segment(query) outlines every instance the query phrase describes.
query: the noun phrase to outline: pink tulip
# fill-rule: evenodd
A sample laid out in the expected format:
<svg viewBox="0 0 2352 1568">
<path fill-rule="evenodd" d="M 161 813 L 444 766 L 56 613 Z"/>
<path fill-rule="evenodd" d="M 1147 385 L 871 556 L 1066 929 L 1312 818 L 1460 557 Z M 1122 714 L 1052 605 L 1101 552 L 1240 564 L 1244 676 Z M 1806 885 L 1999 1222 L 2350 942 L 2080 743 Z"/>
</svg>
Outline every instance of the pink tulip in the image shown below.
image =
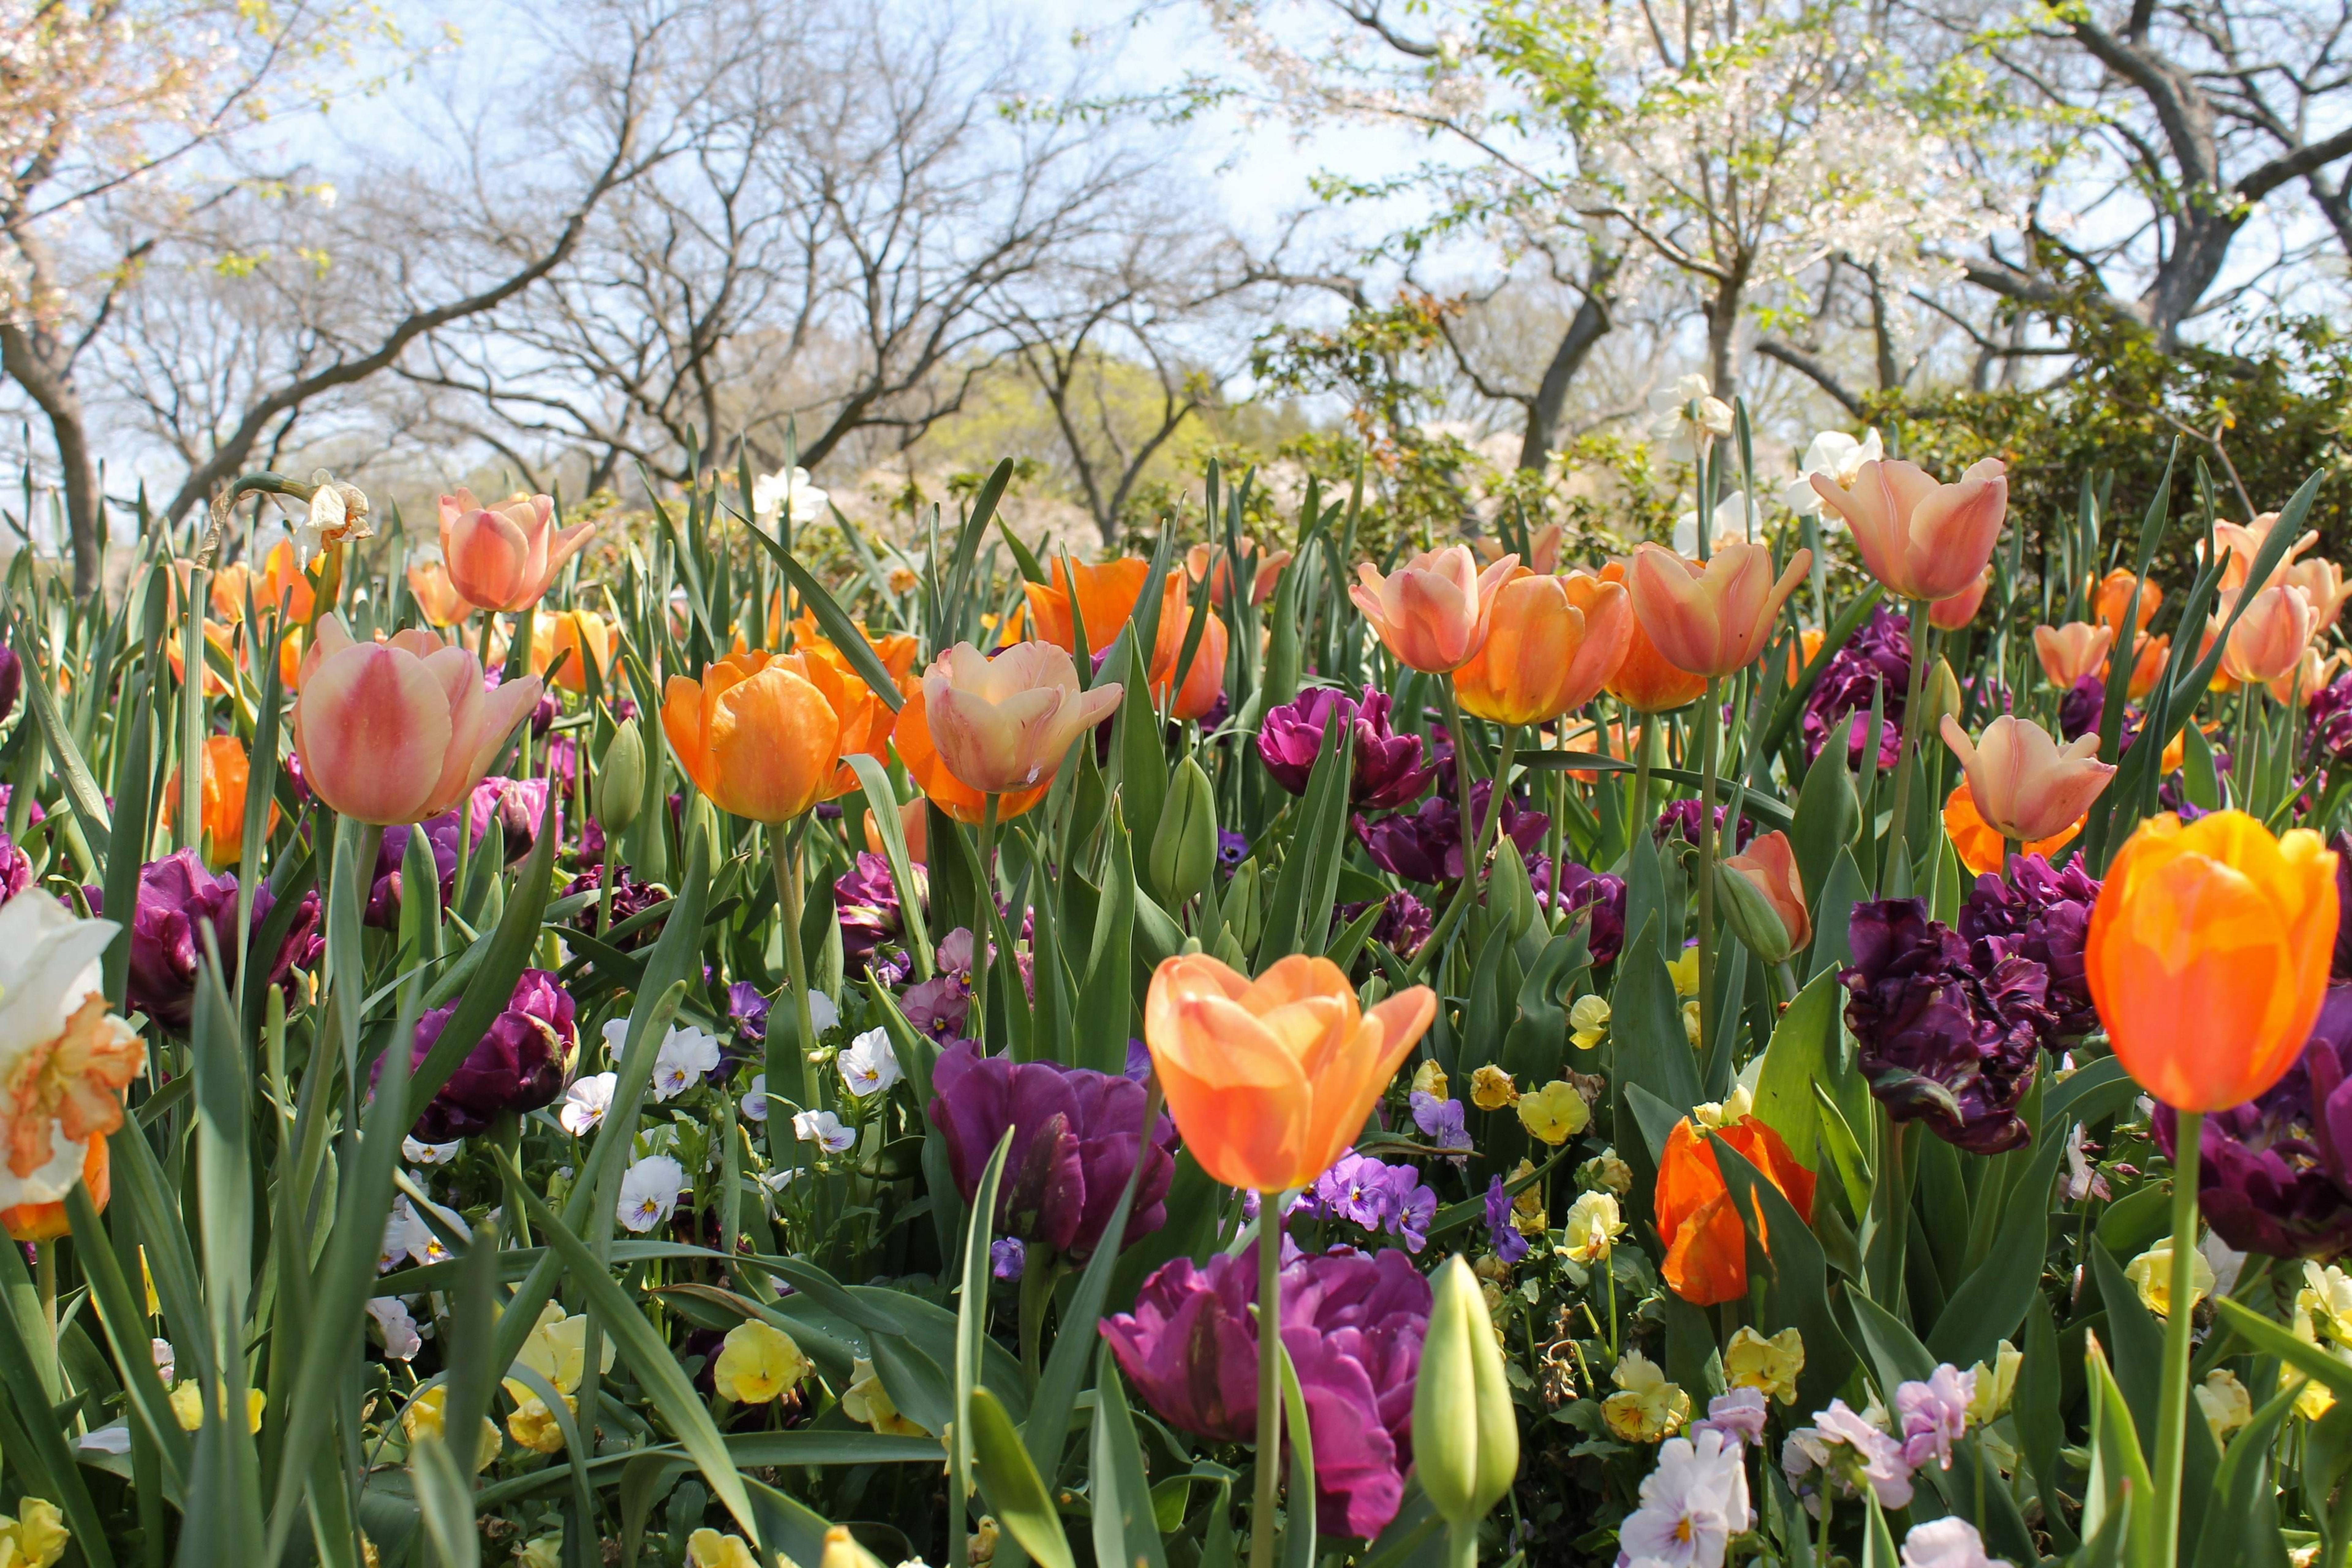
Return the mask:
<svg viewBox="0 0 2352 1568">
<path fill-rule="evenodd" d="M 295 745 L 310 787 L 339 814 L 375 825 L 411 824 L 454 809 L 482 778 L 514 730 L 539 701 L 542 684 L 537 676 L 523 677 L 485 692 L 482 667 L 471 653 L 420 628 L 402 631 L 384 643 L 355 643 L 338 616 L 322 617 L 302 667 L 293 718 Z"/>
<path fill-rule="evenodd" d="M 1989 565 L 1973 584 L 1956 595 L 1931 604 L 1928 618 L 1931 626 L 1943 631 L 1957 631 L 1968 626 L 1976 615 L 1992 582 L 1992 570 Z"/>
<path fill-rule="evenodd" d="M 2101 737 L 2089 732 L 2063 748 L 2038 724 L 2006 715 L 1994 719 L 1973 744 L 1955 717 L 1946 714 L 1940 726 L 1944 741 L 1961 762 L 1978 816 L 2004 837 L 2023 841 L 2045 840 L 2064 832 L 2081 818 L 2116 769 L 2095 759 Z"/>
<path fill-rule="evenodd" d="M 931 743 L 950 773 L 964 784 L 986 795 L 1034 788 L 1051 778 L 1076 740 L 1118 709 L 1124 691 L 1120 682 L 1101 682 L 1081 690 L 1071 655 L 1050 643 L 1032 641 L 1011 646 L 992 659 L 968 642 L 955 646 L 928 667 L 921 682 Z"/>
<path fill-rule="evenodd" d="M 2221 670 L 2242 685 L 2267 682 L 2284 677 L 2297 667 L 2315 631 L 2316 619 L 2309 598 L 2303 588 L 2281 582 L 2256 592 L 2230 632 L 2221 660 Z M 2227 608 L 2218 624 L 2227 624 Z"/>
<path fill-rule="evenodd" d="M 1772 574 L 1772 553 L 1768 546 L 1734 540 L 1717 546 L 1705 565 L 1654 544 L 1643 543 L 1634 554 L 1628 584 L 1638 622 L 1664 659 L 1692 676 L 1721 677 L 1736 673 L 1761 655 L 1769 639 L 1772 625 L 1786 599 L 1811 567 L 1811 551 L 1799 550 L 1776 581 Z"/>
<path fill-rule="evenodd" d="M 1809 477 L 1814 491 L 1845 521 L 1868 571 L 1892 593 L 1907 600 L 1935 602 L 1961 594 L 1979 579 L 1988 566 L 2006 512 L 2007 490 L 2004 465 L 1988 458 L 1969 468 L 1958 483 L 1941 485 L 1916 465 L 1899 460 L 1864 462 L 1850 490 L 1820 473 Z"/>
<path fill-rule="evenodd" d="M 1392 655 L 1406 666 L 1426 673 L 1447 673 L 1469 662 L 1485 644 L 1493 601 L 1502 585 L 1520 571 L 1517 554 L 1505 554 L 1480 573 L 1473 552 L 1465 544 L 1417 554 L 1385 578 L 1368 563 L 1359 565 L 1359 583 L 1349 587 L 1349 596 Z"/>
<path fill-rule="evenodd" d="M 2100 670 L 2113 642 L 2113 627 L 2073 621 L 2061 627 L 2037 626 L 2032 633 L 2035 649 L 2045 674 L 2054 687 L 2069 690 L 2084 678 Z"/>
<path fill-rule="evenodd" d="M 553 525 L 553 503 L 551 496 L 517 494 L 493 507 L 482 507 L 468 489 L 461 487 L 454 496 L 445 495 L 438 500 L 442 552 L 450 581 L 463 600 L 490 610 L 515 612 L 535 605 L 551 583 L 555 573 L 586 542 L 597 525 L 592 522 L 559 531 Z"/>
</svg>

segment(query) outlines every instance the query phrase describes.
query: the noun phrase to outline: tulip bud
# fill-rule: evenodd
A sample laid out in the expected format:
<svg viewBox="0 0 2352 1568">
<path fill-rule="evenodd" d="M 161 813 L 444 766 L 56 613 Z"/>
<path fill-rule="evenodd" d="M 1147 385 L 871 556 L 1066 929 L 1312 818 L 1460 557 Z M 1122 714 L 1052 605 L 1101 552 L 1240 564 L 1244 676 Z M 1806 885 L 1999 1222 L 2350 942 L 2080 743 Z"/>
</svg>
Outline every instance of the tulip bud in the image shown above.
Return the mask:
<svg viewBox="0 0 2352 1568">
<path fill-rule="evenodd" d="M 1724 915 L 1741 940 L 1768 965 L 1787 961 L 1811 936 L 1811 922 L 1792 848 L 1785 833 L 1776 831 L 1757 840 L 1746 853 L 1717 863 L 1717 886 Z"/>
<path fill-rule="evenodd" d="M 1213 788 L 1203 769 L 1189 755 L 1175 770 L 1159 819 L 1150 852 L 1150 867 L 1155 889 L 1172 908 L 1208 890 L 1214 872 L 1217 843 Z"/>
<path fill-rule="evenodd" d="M 1948 714 L 1958 715 L 1963 710 L 1963 701 L 1958 680 L 1948 660 L 1939 657 L 1926 674 L 1922 695 L 1924 708 L 1921 734 L 1933 733 L 1939 726 L 1941 716 Z"/>
<path fill-rule="evenodd" d="M 625 832 L 635 819 L 642 802 L 646 763 L 644 745 L 638 722 L 634 719 L 621 721 L 604 752 L 595 776 L 597 818 L 607 835 Z"/>
<path fill-rule="evenodd" d="M 1258 896 L 1261 871 L 1254 856 L 1236 868 L 1228 882 L 1220 905 L 1227 931 L 1233 933 L 1243 951 L 1254 952 L 1263 922 Z"/>
<path fill-rule="evenodd" d="M 1517 1426 L 1491 1320 L 1475 1276 L 1458 1254 L 1443 1264 L 1432 1280 L 1433 1298 L 1414 1397 L 1412 1436 L 1416 1465 L 1425 1492 L 1438 1514 L 1457 1526 L 1473 1525 L 1507 1493 L 1519 1464 Z"/>
</svg>

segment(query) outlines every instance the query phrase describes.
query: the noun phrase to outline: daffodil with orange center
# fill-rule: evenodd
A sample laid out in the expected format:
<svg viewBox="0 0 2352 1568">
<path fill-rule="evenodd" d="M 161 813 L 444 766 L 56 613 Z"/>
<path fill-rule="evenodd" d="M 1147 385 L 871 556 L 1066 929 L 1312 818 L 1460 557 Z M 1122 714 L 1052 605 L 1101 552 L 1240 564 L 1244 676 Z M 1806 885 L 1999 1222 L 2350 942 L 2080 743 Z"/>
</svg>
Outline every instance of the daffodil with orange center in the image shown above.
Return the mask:
<svg viewBox="0 0 2352 1568">
<path fill-rule="evenodd" d="M 790 821 L 857 785 L 856 772 L 844 760 L 854 753 L 882 757 L 894 715 L 865 684 L 824 658 L 754 651 L 706 665 L 701 680 L 673 675 L 665 686 L 663 729 L 688 777 L 714 805 L 731 815 L 771 825 Z"/>
<path fill-rule="evenodd" d="M 1034 637 L 1074 655 L 1078 620 L 1082 619 L 1089 654 L 1104 651 L 1133 616 L 1150 570 L 1148 560 L 1126 556 L 1098 564 L 1089 564 L 1061 557 L 1053 562 L 1048 584 L 1026 584 L 1024 592 L 1027 613 L 1035 626 Z"/>
<path fill-rule="evenodd" d="M 1272 1194 L 1306 1186 L 1320 1176 L 1361 1133 L 1373 1107 L 1435 1016 L 1435 994 L 1416 985 L 1365 1010 L 1344 973 L 1326 958 L 1291 954 L 1254 981 L 1205 953 L 1164 960 L 1152 977 L 1145 1006 L 1145 1034 L 1157 1076 L 1185 1145 L 1210 1176 L 1224 1184 Z"/>
<path fill-rule="evenodd" d="M 123 1120 L 122 1092 L 145 1064 L 144 1047 L 129 1024 L 110 1011 L 100 987 L 100 955 L 121 928 L 113 921 L 76 919 L 53 899 L 37 894 L 14 898 L 0 907 L 0 1210 L 61 1202 L 89 1168 L 91 1146 L 120 1128 Z"/>
</svg>

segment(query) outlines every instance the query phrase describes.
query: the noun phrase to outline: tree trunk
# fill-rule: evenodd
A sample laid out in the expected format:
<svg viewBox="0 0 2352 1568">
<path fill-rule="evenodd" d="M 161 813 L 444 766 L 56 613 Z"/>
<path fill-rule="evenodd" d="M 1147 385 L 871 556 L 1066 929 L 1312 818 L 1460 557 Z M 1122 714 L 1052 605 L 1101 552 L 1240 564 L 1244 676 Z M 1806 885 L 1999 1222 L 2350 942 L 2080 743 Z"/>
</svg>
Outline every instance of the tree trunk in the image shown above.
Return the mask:
<svg viewBox="0 0 2352 1568">
<path fill-rule="evenodd" d="M 1728 403 L 1738 390 L 1734 375 L 1734 353 L 1739 310 L 1744 293 L 1747 261 L 1743 257 L 1732 274 L 1722 279 L 1706 308 L 1709 342 L 1709 374 L 1713 395 Z"/>
<path fill-rule="evenodd" d="M 84 599 L 101 587 L 104 541 L 100 536 L 99 492 L 81 402 L 68 374 L 42 353 L 33 331 L 21 322 L 0 323 L 0 368 L 26 390 L 48 420 L 62 477 L 74 569 L 74 595 Z"/>
<path fill-rule="evenodd" d="M 1596 257 L 1584 299 L 1555 351 L 1529 407 L 1517 468 L 1524 471 L 1540 471 L 1548 465 L 1569 385 L 1600 339 L 1612 328 L 1608 308 L 1618 263 L 1614 257 Z"/>
</svg>

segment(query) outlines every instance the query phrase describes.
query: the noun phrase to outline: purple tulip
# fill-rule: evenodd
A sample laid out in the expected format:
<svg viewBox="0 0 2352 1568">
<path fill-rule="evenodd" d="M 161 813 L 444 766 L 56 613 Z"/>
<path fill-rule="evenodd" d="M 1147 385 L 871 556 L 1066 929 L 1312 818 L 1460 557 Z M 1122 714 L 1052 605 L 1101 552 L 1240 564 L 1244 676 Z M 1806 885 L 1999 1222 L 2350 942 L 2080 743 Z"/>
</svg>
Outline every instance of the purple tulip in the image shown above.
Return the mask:
<svg viewBox="0 0 2352 1568">
<path fill-rule="evenodd" d="M 1899 758 L 1911 658 L 1907 622 L 1881 605 L 1830 659 L 1807 700 L 1800 728 L 1807 762 L 1816 759 L 1836 732 L 1843 732 L 1850 765 L 1859 767 L 1871 742 L 1868 717 L 1875 695 L 1883 690 L 1882 724 L 1875 738 L 1880 769 L 1892 769 Z"/>
<path fill-rule="evenodd" d="M 2310 748 L 2325 752 L 2330 757 L 2340 762 L 2352 755 L 2352 673 L 2347 673 L 2312 695 L 2307 707 Z"/>
<path fill-rule="evenodd" d="M 2315 1027 L 2298 1061 L 2270 1089 L 2248 1103 L 2206 1115 L 2200 1142 L 2200 1203 L 2215 1233 L 2232 1248 L 2278 1257 L 2304 1257 L 2326 1261 L 2352 1249 L 2352 985 L 2337 984 L 2328 988 Z M 2159 1102 L 2154 1116 L 2155 1141 L 2169 1158 L 2177 1140 L 2177 1112 Z"/>
<path fill-rule="evenodd" d="M 1391 952 L 1410 959 L 1433 931 L 1434 915 L 1426 904 L 1410 893 L 1400 890 L 1389 895 L 1382 902 L 1382 912 L 1372 926 L 1369 938 L 1388 947 Z M 1333 933 L 1350 925 L 1373 905 L 1369 901 L 1339 905 L 1335 912 Z"/>
<path fill-rule="evenodd" d="M 1704 819 L 1700 802 L 1694 797 L 1673 801 L 1661 812 L 1654 826 L 1654 838 L 1661 845 L 1678 835 L 1687 843 L 1696 845 L 1703 827 Z M 1734 851 L 1745 848 L 1754 837 L 1756 826 L 1750 818 L 1743 816 L 1739 818 L 1734 839 Z M 1713 808 L 1713 825 L 1720 843 L 1728 807 L 1718 805 Z"/>
<path fill-rule="evenodd" d="M 1563 910 L 1571 913 L 1580 910 L 1590 910 L 1589 953 L 1595 966 L 1612 963 L 1623 948 L 1627 886 L 1621 877 L 1595 872 L 1575 862 L 1563 860 L 1558 867 Z M 1530 868 L 1538 901 L 1549 910 L 1555 866 L 1548 859 Z"/>
<path fill-rule="evenodd" d="M 1417 810 L 1369 821 L 1360 815 L 1352 819 L 1353 831 L 1374 863 L 1403 879 L 1432 885 L 1457 882 L 1464 874 L 1465 859 L 1458 805 L 1442 794 L 1423 802 Z M 1522 855 L 1534 853 L 1550 826 L 1549 815 L 1520 805 L 1516 797 L 1506 796 L 1501 810 L 1500 830 L 1513 840 Z M 1491 780 L 1473 785 L 1472 810 L 1482 830 L 1487 821 L 1493 791 Z"/>
<path fill-rule="evenodd" d="M 383 829 L 362 924 L 376 929 L 396 929 L 407 850 L 413 833 L 423 831 L 432 852 L 440 885 L 440 899 L 446 910 L 455 898 L 457 858 L 457 823 L 455 810 L 416 826 L 396 825 Z"/>
<path fill-rule="evenodd" d="M 478 847 L 486 837 L 489 822 L 495 817 L 500 826 L 505 861 L 510 865 L 525 857 L 534 846 L 548 797 L 550 780 L 543 778 L 515 779 L 493 776 L 485 778 L 472 792 L 467 811 L 473 847 Z M 562 840 L 563 825 L 562 796 L 557 795 L 556 829 L 559 845 Z"/>
<path fill-rule="evenodd" d="M 1359 1254 L 1298 1258 L 1281 1270 L 1279 1306 L 1282 1337 L 1299 1378 L 1315 1453 L 1318 1526 L 1327 1533 L 1370 1540 L 1392 1520 L 1402 1500 L 1410 1452 L 1412 1400 L 1432 1300 L 1430 1287 L 1402 1252 L 1388 1248 L 1369 1258 Z M 1155 1414 L 1212 1442 L 1247 1442 L 1255 1438 L 1257 1346 L 1255 1317 L 1257 1266 L 1254 1248 L 1238 1256 L 1217 1255 L 1203 1268 L 1181 1258 L 1145 1279 L 1133 1312 L 1106 1319 L 1100 1329 L 1124 1373 Z"/>
<path fill-rule="evenodd" d="M 11 646 L 0 645 L 0 721 L 4 721 L 14 711 L 21 692 L 23 676 L 21 659 Z"/>
<path fill-rule="evenodd" d="M 2086 978 L 2084 951 L 2088 922 L 2102 884 L 2087 873 L 2079 856 L 2056 870 L 2039 854 L 2011 858 L 2008 879 L 1991 872 L 1979 876 L 1958 918 L 1958 929 L 1983 967 L 1988 954 L 1993 961 L 2017 954 L 2041 965 L 2047 976 L 2046 1005 L 2055 1023 L 2042 1043 L 2088 1035 L 2100 1026 Z"/>
<path fill-rule="evenodd" d="M 578 1044 L 575 1004 L 551 972 L 527 968 L 518 979 L 507 1008 L 499 1014 L 448 1080 L 437 1091 L 416 1121 L 413 1134 L 423 1142 L 446 1142 L 487 1130 L 500 1114 L 523 1113 L 547 1106 L 562 1094 Z M 423 1064 L 457 1007 L 455 1004 L 426 1013 L 417 1023 L 413 1039 L 412 1068 Z"/>
<path fill-rule="evenodd" d="M 869 851 L 858 852 L 854 868 L 835 881 L 835 901 L 842 933 L 845 961 L 854 966 L 867 959 L 880 945 L 899 936 L 904 924 L 904 911 L 887 856 Z M 919 864 L 909 868 L 918 898 L 928 900 L 927 871 Z"/>
<path fill-rule="evenodd" d="M 191 1019 L 197 981 L 205 961 L 199 926 L 211 925 L 226 983 L 234 985 L 236 974 L 236 918 L 239 887 L 235 875 L 208 873 L 194 849 L 184 849 L 142 867 L 137 903 L 131 918 L 126 1002 L 170 1029 L 185 1031 Z M 297 961 L 308 954 L 320 921 L 316 893 L 308 895 L 266 973 L 267 984 L 282 983 Z M 266 883 L 256 890 L 251 917 L 256 934 L 276 901 Z M 103 913 L 100 890 L 87 889 L 92 911 Z"/>
<path fill-rule="evenodd" d="M 0 904 L 30 889 L 34 881 L 34 870 L 29 858 L 4 830 L 0 828 Z"/>
<path fill-rule="evenodd" d="M 2043 1002 L 2047 977 L 2041 965 L 2023 956 L 1984 952 L 1973 963 L 1968 943 L 1948 927 L 1928 919 L 1924 900 L 1906 899 L 1856 903 L 1849 930 L 1855 963 L 1839 976 L 1851 995 L 1845 1016 L 1858 1040 L 1860 1068 L 1895 1120 L 1923 1120 L 1945 1140 L 1973 1152 L 1993 1154 L 2026 1142 L 2032 1133 L 2016 1110 L 2031 1080 L 2042 1035 L 2054 1026 Z"/>
<path fill-rule="evenodd" d="M 969 1041 L 958 1041 L 935 1064 L 929 1116 L 944 1136 L 951 1172 L 962 1198 L 971 1200 L 997 1143 L 1009 1125 L 1013 1131 L 994 1219 L 997 1231 L 1082 1260 L 1096 1251 L 1139 1154 L 1144 1165 L 1120 1246 L 1159 1228 L 1167 1218 L 1164 1200 L 1174 1171 L 1175 1123 L 1162 1112 L 1147 1142 L 1141 1135 L 1148 1095 L 1143 1086 L 1127 1078 L 1047 1062 L 1014 1063 L 1008 1058 L 982 1057 Z"/>
<path fill-rule="evenodd" d="M 2339 981 L 2352 979 L 2352 832 L 2340 832 L 2331 841 L 2331 848 L 2337 854 L 2336 888 L 2339 904 L 2339 921 L 2331 963 L 2331 978 Z"/>
<path fill-rule="evenodd" d="M 1370 691 L 1359 701 L 1329 688 L 1313 688 L 1266 711 L 1256 742 L 1259 754 L 1276 783 L 1295 796 L 1304 795 L 1328 722 L 1335 712 L 1352 726 L 1354 751 L 1349 799 L 1358 810 L 1383 810 L 1401 806 L 1417 798 L 1435 775 L 1434 760 L 1424 765 L 1423 742 L 1418 735 L 1395 733 L 1391 727 L 1391 699 L 1386 692 Z"/>
</svg>

